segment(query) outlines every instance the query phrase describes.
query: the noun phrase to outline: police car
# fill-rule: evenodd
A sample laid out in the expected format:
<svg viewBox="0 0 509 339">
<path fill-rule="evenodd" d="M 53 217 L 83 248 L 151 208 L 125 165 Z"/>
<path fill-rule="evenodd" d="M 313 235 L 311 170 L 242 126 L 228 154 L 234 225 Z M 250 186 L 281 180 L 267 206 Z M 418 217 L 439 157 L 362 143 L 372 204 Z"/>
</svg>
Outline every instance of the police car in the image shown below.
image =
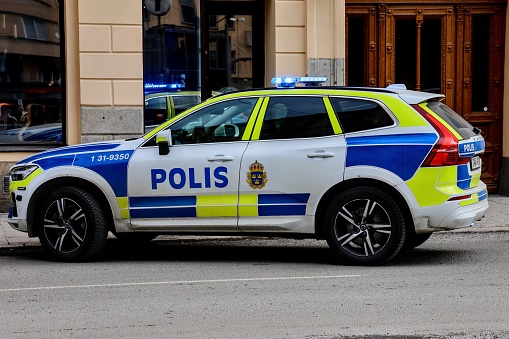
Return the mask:
<svg viewBox="0 0 509 339">
<path fill-rule="evenodd" d="M 443 95 L 406 90 L 401 84 L 378 88 L 325 87 L 295 85 L 299 83 L 315 84 L 325 79 L 315 78 L 274 78 L 275 88 L 242 91 L 214 97 L 171 119 L 140 138 L 85 144 L 54 149 L 27 158 L 14 165 L 10 173 L 10 193 L 12 201 L 8 221 L 13 228 L 39 238 L 44 248 L 57 259 L 67 261 L 90 260 L 98 256 L 105 246 L 108 231 L 125 240 L 146 241 L 162 234 L 238 235 L 326 239 L 334 256 L 342 263 L 372 265 L 386 262 L 398 254 L 422 244 L 433 232 L 467 227 L 483 217 L 488 208 L 486 185 L 480 179 L 485 142 L 479 131 L 441 102 Z"/>
</svg>

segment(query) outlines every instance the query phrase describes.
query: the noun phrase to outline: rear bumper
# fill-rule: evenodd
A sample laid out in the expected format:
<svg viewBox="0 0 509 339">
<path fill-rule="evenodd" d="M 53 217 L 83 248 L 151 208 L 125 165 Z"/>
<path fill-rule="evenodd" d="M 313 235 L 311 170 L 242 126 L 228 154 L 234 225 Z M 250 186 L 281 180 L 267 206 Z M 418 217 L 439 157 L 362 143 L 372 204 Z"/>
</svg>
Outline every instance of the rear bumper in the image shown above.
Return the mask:
<svg viewBox="0 0 509 339">
<path fill-rule="evenodd" d="M 465 196 L 470 196 L 470 198 L 460 200 L 446 201 L 438 205 L 422 207 L 412 210 L 412 214 L 414 219 L 414 223 L 417 233 L 425 233 L 442 230 L 451 230 L 469 227 L 476 221 L 480 220 L 486 213 L 489 207 L 488 198 L 485 184 L 481 182 L 476 188 L 464 192 Z"/>
<path fill-rule="evenodd" d="M 444 218 L 437 226 L 437 228 L 448 230 L 463 228 L 473 226 L 473 223 L 483 218 L 487 211 L 489 207 L 488 201 L 489 200 L 485 199 L 475 204 L 461 207 L 455 209 Z"/>
</svg>

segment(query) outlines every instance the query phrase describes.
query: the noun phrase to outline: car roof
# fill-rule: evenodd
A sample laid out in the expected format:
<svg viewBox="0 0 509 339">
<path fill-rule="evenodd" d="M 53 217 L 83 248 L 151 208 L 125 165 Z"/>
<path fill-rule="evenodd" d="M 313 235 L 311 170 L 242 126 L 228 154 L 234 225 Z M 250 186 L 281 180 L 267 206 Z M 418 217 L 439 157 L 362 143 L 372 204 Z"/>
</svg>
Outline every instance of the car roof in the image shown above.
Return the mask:
<svg viewBox="0 0 509 339">
<path fill-rule="evenodd" d="M 327 92 L 328 95 L 335 91 L 339 93 L 343 91 L 354 91 L 376 93 L 397 95 L 404 101 L 409 104 L 418 104 L 423 102 L 441 100 L 446 97 L 442 94 L 424 92 L 409 90 L 403 87 L 397 86 L 391 86 L 390 88 L 368 87 L 342 86 L 304 86 L 306 87 L 282 88 L 271 87 L 256 89 L 250 89 L 216 95 L 214 98 L 229 95 L 239 94 L 243 93 L 248 94 L 251 92 L 262 91 L 268 91 L 272 94 L 278 91 L 285 91 L 284 94 L 288 94 L 287 90 L 298 92 L 298 91 L 315 90 L 322 90 Z"/>
</svg>

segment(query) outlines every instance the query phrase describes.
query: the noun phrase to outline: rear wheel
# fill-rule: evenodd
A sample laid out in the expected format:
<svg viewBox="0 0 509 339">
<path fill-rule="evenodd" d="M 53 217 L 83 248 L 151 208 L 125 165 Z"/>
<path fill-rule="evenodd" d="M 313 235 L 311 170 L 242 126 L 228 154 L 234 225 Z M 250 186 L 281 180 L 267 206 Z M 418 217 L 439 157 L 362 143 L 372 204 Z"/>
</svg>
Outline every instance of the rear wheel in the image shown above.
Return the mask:
<svg viewBox="0 0 509 339">
<path fill-rule="evenodd" d="M 39 238 L 42 245 L 52 256 L 58 260 L 67 261 L 81 261 L 93 259 L 101 252 L 106 243 L 107 234 L 106 219 L 101 209 L 99 204 L 90 193 L 80 188 L 72 187 L 66 187 L 58 189 L 51 193 L 41 212 L 39 222 L 40 227 L 39 232 Z"/>
<path fill-rule="evenodd" d="M 325 236 L 329 246 L 334 253 L 340 260 L 351 264 L 364 265 L 374 265 L 383 263 L 394 257 L 402 248 L 406 235 L 406 225 L 404 215 L 394 199 L 382 191 L 372 187 L 356 187 L 346 191 L 333 201 L 326 212 L 325 227 Z"/>
</svg>

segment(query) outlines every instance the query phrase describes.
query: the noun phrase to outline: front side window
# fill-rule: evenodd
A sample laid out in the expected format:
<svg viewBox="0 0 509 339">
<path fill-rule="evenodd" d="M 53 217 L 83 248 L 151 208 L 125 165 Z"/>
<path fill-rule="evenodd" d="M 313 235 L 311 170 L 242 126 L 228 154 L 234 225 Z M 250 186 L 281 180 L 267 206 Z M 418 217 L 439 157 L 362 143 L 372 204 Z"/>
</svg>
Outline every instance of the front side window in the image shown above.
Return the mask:
<svg viewBox="0 0 509 339">
<path fill-rule="evenodd" d="M 394 124 L 393 120 L 386 110 L 377 103 L 369 100 L 348 98 L 332 97 L 330 99 L 331 103 L 340 122 L 342 128 L 345 133 L 355 132 L 390 126 Z"/>
<path fill-rule="evenodd" d="M 322 97 L 272 97 L 269 102 L 260 134 L 260 140 L 279 139 L 299 138 L 320 137 L 334 134 L 332 126 Z"/>
<path fill-rule="evenodd" d="M 237 141 L 241 140 L 249 118 L 258 99 L 256 98 L 242 98 L 216 103 L 206 107 L 182 119 L 170 126 L 172 134 L 172 141 L 174 145 L 219 142 Z"/>
<path fill-rule="evenodd" d="M 31 146 L 61 145 L 64 141 L 62 127 L 62 123 L 64 115 L 61 95 L 62 67 L 64 63 L 60 57 L 64 47 L 60 39 L 60 32 L 61 26 L 60 15 L 63 11 L 63 2 L 51 1 L 47 2 L 33 1 L 3 0 L 0 4 L 0 15 L 3 23 L 0 27 L 0 148 L 10 149 L 14 146 L 22 145 Z"/>
</svg>

